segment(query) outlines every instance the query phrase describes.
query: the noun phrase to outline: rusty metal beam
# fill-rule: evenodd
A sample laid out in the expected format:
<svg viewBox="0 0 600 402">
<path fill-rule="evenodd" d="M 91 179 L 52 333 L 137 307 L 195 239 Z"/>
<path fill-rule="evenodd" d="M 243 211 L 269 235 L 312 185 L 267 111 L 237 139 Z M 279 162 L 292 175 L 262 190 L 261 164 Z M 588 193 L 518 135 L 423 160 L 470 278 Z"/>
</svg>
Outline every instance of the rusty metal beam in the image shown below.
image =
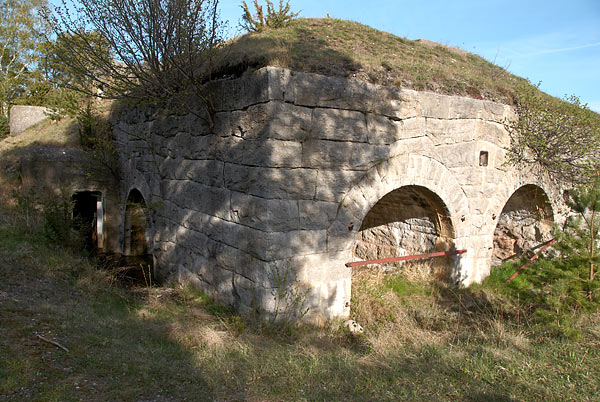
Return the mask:
<svg viewBox="0 0 600 402">
<path fill-rule="evenodd" d="M 505 281 L 505 283 L 509 283 L 510 282 L 519 275 L 520 272 L 525 268 L 532 262 L 536 260 L 539 256 L 543 252 L 550 247 L 555 243 L 556 243 L 556 239 L 552 239 L 547 242 L 542 244 L 544 245 L 543 246 L 540 251 L 539 251 L 532 257 L 523 265 L 509 278 Z"/>
<path fill-rule="evenodd" d="M 468 251 L 464 249 L 460 250 L 437 252 L 433 253 L 398 257 L 394 257 L 382 259 L 351 262 L 345 264 L 346 267 L 355 267 L 376 264 L 381 264 L 385 263 L 403 261 L 423 259 L 453 255 L 457 255 L 462 254 Z"/>
</svg>

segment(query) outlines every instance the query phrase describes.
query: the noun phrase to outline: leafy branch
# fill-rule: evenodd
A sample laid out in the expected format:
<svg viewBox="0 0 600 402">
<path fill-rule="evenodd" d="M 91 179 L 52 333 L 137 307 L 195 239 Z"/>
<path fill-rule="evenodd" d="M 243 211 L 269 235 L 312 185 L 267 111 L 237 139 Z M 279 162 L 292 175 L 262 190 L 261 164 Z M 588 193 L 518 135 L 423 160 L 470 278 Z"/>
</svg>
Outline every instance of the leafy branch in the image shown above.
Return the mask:
<svg viewBox="0 0 600 402">
<path fill-rule="evenodd" d="M 589 183 L 600 166 L 600 116 L 590 110 L 575 95 L 560 101 L 543 94 L 534 87 L 522 88 L 516 106 L 517 120 L 507 120 L 504 124 L 511 137 L 511 145 L 508 151 L 508 159 L 511 164 L 538 165 L 558 180 L 569 183 Z"/>
<path fill-rule="evenodd" d="M 296 13 L 292 12 L 288 1 L 279 0 L 279 8 L 277 11 L 270 0 L 266 0 L 267 11 L 266 16 L 261 5 L 259 5 L 258 0 L 254 0 L 253 3 L 256 13 L 253 15 L 245 1 L 242 1 L 241 7 L 243 11 L 241 27 L 249 32 L 260 32 L 266 29 L 275 29 L 284 27 L 299 15 L 299 12 Z"/>
</svg>

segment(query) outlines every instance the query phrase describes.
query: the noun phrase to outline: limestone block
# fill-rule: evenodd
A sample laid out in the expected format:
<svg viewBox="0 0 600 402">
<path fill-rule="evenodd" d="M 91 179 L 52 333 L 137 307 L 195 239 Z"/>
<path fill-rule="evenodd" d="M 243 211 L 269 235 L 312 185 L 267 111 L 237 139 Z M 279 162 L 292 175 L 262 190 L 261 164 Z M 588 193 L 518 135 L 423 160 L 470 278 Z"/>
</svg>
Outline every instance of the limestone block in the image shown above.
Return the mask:
<svg viewBox="0 0 600 402">
<path fill-rule="evenodd" d="M 284 245 L 289 246 L 289 250 L 280 250 L 275 255 L 275 259 L 289 258 L 298 255 L 307 255 L 326 251 L 327 245 L 327 230 L 301 230 L 297 231 L 287 232 L 283 234 L 285 241 Z"/>
<path fill-rule="evenodd" d="M 169 151 L 169 156 L 172 158 L 182 157 L 191 158 L 192 142 L 192 138 L 189 133 L 179 132 L 171 138 L 167 143 L 167 147 Z"/>
<path fill-rule="evenodd" d="M 253 257 L 247 253 L 239 249 L 222 243 L 212 242 L 213 256 L 210 260 L 219 270 L 223 270 L 240 275 L 249 280 L 257 286 L 266 286 L 267 280 L 263 267 L 265 263 Z"/>
<path fill-rule="evenodd" d="M 318 282 L 313 282 L 309 284 L 310 288 L 310 292 L 309 296 L 311 303 L 306 319 L 321 325 L 330 317 L 334 317 L 347 318 L 350 312 L 350 294 L 351 280 L 349 278 L 336 281 Z"/>
<path fill-rule="evenodd" d="M 283 94 L 274 95 L 270 90 L 269 81 L 269 73 L 268 69 L 261 69 L 252 74 L 249 74 L 233 80 L 219 80 L 211 82 L 207 85 L 208 92 L 212 94 L 213 105 L 217 112 L 246 109 L 249 106 L 254 104 L 267 102 L 271 96 L 279 99 L 283 99 Z"/>
<path fill-rule="evenodd" d="M 319 107 L 343 109 L 364 112 L 371 112 L 392 117 L 398 117 L 401 103 L 400 90 L 366 83 L 361 81 L 336 77 L 330 77 L 314 74 L 294 72 L 291 77 L 291 82 L 293 86 L 295 104 L 310 107 Z"/>
<path fill-rule="evenodd" d="M 250 192 L 250 183 L 254 176 L 259 176 L 260 174 L 254 172 L 258 169 L 263 169 L 263 168 L 247 166 L 229 163 L 224 163 L 224 187 L 230 190 L 242 193 L 249 193 L 254 195 L 263 196 L 262 194 L 254 194 Z M 270 197 L 264 196 L 264 198 L 270 198 Z M 280 197 L 271 197 L 273 198 L 282 198 Z"/>
<path fill-rule="evenodd" d="M 482 185 L 485 181 L 488 174 L 489 169 L 482 167 L 455 167 L 450 169 L 454 174 L 460 184 L 464 184 L 472 186 Z"/>
<path fill-rule="evenodd" d="M 167 157 L 160 164 L 161 175 L 166 178 L 174 180 L 190 180 L 210 186 L 221 186 L 223 183 L 223 163 L 218 161 L 204 160 L 187 160 L 180 158 L 173 158 Z"/>
<path fill-rule="evenodd" d="M 278 260 L 293 257 L 299 255 L 311 254 L 326 249 L 326 230 L 305 230 L 286 232 L 264 232 L 249 228 L 241 227 L 237 234 L 239 236 L 238 241 L 242 246 L 240 248 L 259 259 L 267 261 Z"/>
<path fill-rule="evenodd" d="M 354 145 L 349 143 L 311 139 L 302 144 L 302 167 L 325 168 L 351 168 L 351 160 Z"/>
<path fill-rule="evenodd" d="M 516 118 L 516 114 L 514 113 L 514 109 L 510 106 L 499 103 L 488 101 L 484 101 L 481 105 L 485 111 L 485 115 L 486 119 L 492 121 L 496 122 L 500 124 L 504 123 L 506 120 L 510 120 Z"/>
<path fill-rule="evenodd" d="M 235 306 L 239 306 L 239 298 L 235 296 L 233 285 L 233 273 L 217 265 L 213 269 L 213 281 L 211 285 L 212 295 L 215 298 L 225 305 Z"/>
<path fill-rule="evenodd" d="M 271 139 L 258 140 L 244 139 L 234 137 L 225 140 L 220 144 L 218 152 L 218 158 L 223 161 L 233 163 L 251 166 L 272 167 L 301 167 L 302 157 L 302 145 L 296 142 L 275 140 Z"/>
<path fill-rule="evenodd" d="M 367 170 L 383 161 L 387 160 L 392 156 L 391 152 L 392 148 L 386 145 L 374 145 L 358 143 L 353 148 L 352 157 L 350 161 L 351 167 L 358 170 Z"/>
<path fill-rule="evenodd" d="M 147 134 L 150 133 L 165 137 L 170 137 L 180 132 L 186 132 L 189 136 L 189 124 L 188 126 L 189 119 L 184 116 L 179 116 L 171 114 L 167 115 L 161 115 L 154 119 L 151 127 L 151 131 L 148 131 Z"/>
<path fill-rule="evenodd" d="M 361 171 L 343 170 L 325 170 L 323 169 L 318 171 L 316 194 L 316 199 L 323 201 L 339 202 L 347 193 L 359 180 L 365 173 Z"/>
<path fill-rule="evenodd" d="M 295 169 L 273 168 L 250 167 L 231 164 L 225 164 L 225 187 L 237 192 L 248 193 L 262 198 L 275 199 L 313 199 L 315 194 L 315 189 L 318 171 L 314 169 Z"/>
<path fill-rule="evenodd" d="M 207 236 L 215 241 L 237 248 L 255 258 L 265 261 L 279 260 L 299 255 L 312 254 L 315 250 L 326 249 L 326 230 L 295 230 L 287 232 L 266 232 L 233 222 L 229 222 L 216 217 L 208 217 L 203 231 Z"/>
<path fill-rule="evenodd" d="M 216 111 L 222 111 L 241 110 L 258 103 L 264 103 L 270 100 L 284 100 L 284 93 L 288 87 L 288 78 L 291 72 L 275 67 L 266 67 L 260 69 L 252 74 L 248 74 L 233 80 L 219 80 L 208 83 L 208 91 L 213 94 L 213 101 Z"/>
<path fill-rule="evenodd" d="M 197 211 L 224 219 L 230 219 L 230 191 L 225 189 L 208 186 L 188 180 L 181 180 L 177 181 L 167 181 L 165 197 L 169 198 L 181 207 Z"/>
<path fill-rule="evenodd" d="M 310 230 L 315 229 L 327 229 L 336 217 L 338 204 L 334 202 L 310 201 L 302 200 L 298 201 L 299 213 L 299 220 L 300 229 L 306 229 Z"/>
<path fill-rule="evenodd" d="M 291 258 L 289 261 L 290 266 L 295 267 L 297 274 L 297 280 L 310 286 L 311 283 L 321 283 L 333 280 L 337 280 L 349 277 L 352 271 L 343 264 L 350 261 L 350 257 L 345 253 L 319 253 L 317 254 L 300 256 Z"/>
<path fill-rule="evenodd" d="M 193 137 L 198 136 L 204 136 L 209 134 L 213 131 L 210 124 L 210 119 L 206 111 L 203 107 L 200 111 L 194 111 L 190 113 L 185 116 L 185 123 L 184 130 L 189 132 Z"/>
<path fill-rule="evenodd" d="M 254 307 L 267 312 L 272 311 L 272 306 L 268 305 L 271 300 L 270 294 L 259 287 L 252 281 L 239 274 L 233 273 L 232 276 L 232 291 L 235 298 L 235 304 L 237 305 L 241 304 Z"/>
<path fill-rule="evenodd" d="M 299 219 L 298 202 L 294 200 L 277 200 L 267 199 L 236 192 L 231 192 L 231 212 L 232 220 L 247 226 L 264 231 L 273 232 L 295 230 L 299 228 Z"/>
<path fill-rule="evenodd" d="M 301 141 L 308 137 L 311 128 L 312 116 L 312 111 L 311 109 L 280 102 L 270 102 L 268 105 L 268 111 L 270 118 L 265 127 L 265 137 L 284 140 Z"/>
<path fill-rule="evenodd" d="M 484 118 L 488 115 L 482 107 L 483 103 L 488 102 L 462 97 L 437 94 L 433 93 L 403 89 L 401 95 L 405 102 L 401 117 L 407 117 L 422 116 L 427 118 L 448 119 L 475 118 Z M 489 107 L 493 110 L 493 106 Z"/>
<path fill-rule="evenodd" d="M 191 229 L 195 231 L 202 231 L 208 215 L 194 210 L 182 208 L 178 208 L 177 215 L 173 216 L 178 219 L 177 222 L 187 228 Z"/>
<path fill-rule="evenodd" d="M 487 121 L 481 121 L 479 129 L 479 139 L 495 145 L 496 147 L 505 148 L 510 145 L 510 137 L 503 124 L 495 122 Z"/>
<path fill-rule="evenodd" d="M 212 287 L 215 283 L 219 275 L 214 275 L 218 269 L 216 260 L 213 258 L 207 258 L 201 255 L 195 253 L 191 253 L 190 258 L 190 265 L 188 269 L 192 275 L 190 279 L 198 279 L 203 282 Z"/>
<path fill-rule="evenodd" d="M 479 166 L 479 150 L 476 143 L 462 143 L 464 144 L 446 145 L 438 146 L 436 149 L 441 158 L 442 163 L 449 168 L 471 166 L 474 168 Z"/>
<path fill-rule="evenodd" d="M 176 173 L 178 179 L 187 179 L 210 186 L 216 187 L 223 186 L 223 181 L 224 163 L 216 160 L 195 160 L 191 161 L 185 160 L 179 166 Z"/>
<path fill-rule="evenodd" d="M 402 138 L 413 138 L 422 136 L 426 135 L 426 131 L 427 119 L 423 117 L 412 117 L 401 120 L 402 125 L 401 130 L 403 131 Z"/>
<path fill-rule="evenodd" d="M 36 125 L 49 118 L 46 113 L 50 113 L 50 109 L 38 106 L 33 106 L 15 105 L 10 108 L 9 119 L 9 129 L 11 135 L 16 135 L 21 133 L 27 129 Z"/>
<path fill-rule="evenodd" d="M 366 122 L 364 113 L 346 110 L 328 109 L 322 109 L 318 108 L 313 110 L 313 138 L 350 142 L 367 142 L 368 138 Z"/>
<path fill-rule="evenodd" d="M 218 152 L 222 147 L 224 141 L 216 135 L 206 135 L 208 136 L 194 137 L 190 137 L 189 147 L 185 154 L 187 159 L 203 160 L 204 159 L 216 159 Z"/>
<path fill-rule="evenodd" d="M 382 179 L 379 173 L 379 169 L 371 169 L 365 173 L 365 174 L 358 183 L 354 186 L 354 190 L 362 192 L 361 197 L 365 199 L 370 206 L 374 205 L 379 199 L 384 194 L 380 194 L 376 189 L 381 188 Z"/>
<path fill-rule="evenodd" d="M 310 140 L 303 143 L 302 152 L 302 162 L 304 167 L 331 169 L 335 168 L 342 169 L 366 170 L 379 162 L 388 158 L 389 154 L 390 148 L 384 145 L 373 145 L 362 143 L 341 142 L 324 140 Z"/>
<path fill-rule="evenodd" d="M 403 121 L 397 120 L 384 116 L 372 114 L 367 114 L 366 118 L 367 122 L 368 140 L 369 144 L 381 145 L 390 144 L 403 139 L 417 137 L 425 135 L 424 124 L 425 120 L 414 119 L 410 119 Z"/>
<path fill-rule="evenodd" d="M 294 72 L 291 77 L 295 98 L 295 104 L 312 107 L 323 107 L 363 111 L 369 111 L 368 99 L 372 97 L 372 93 L 368 88 L 367 84 L 359 81 L 352 81 L 339 77 L 328 77 L 314 74 Z"/>
<path fill-rule="evenodd" d="M 210 239 L 218 243 L 222 243 L 236 248 L 243 249 L 241 244 L 237 244 L 238 238 L 238 230 L 244 230 L 244 227 L 240 224 L 225 220 L 215 216 L 207 215 L 204 220 L 204 224 L 201 231 Z"/>
<path fill-rule="evenodd" d="M 347 252 L 352 249 L 352 245 L 357 231 L 360 226 L 360 221 L 355 220 L 351 221 L 343 221 L 336 220 L 330 227 L 327 232 L 327 252 L 331 253 L 340 252 Z"/>
<path fill-rule="evenodd" d="M 430 138 L 425 136 L 409 138 L 393 143 L 387 147 L 389 158 L 393 157 L 397 157 L 401 155 L 416 154 L 422 154 L 439 159 L 439 156 L 436 149 L 434 148 Z M 401 172 L 402 176 L 406 176 L 406 172 Z"/>
<path fill-rule="evenodd" d="M 289 97 L 288 92 L 292 92 L 290 82 L 291 70 L 272 66 L 268 66 L 264 68 L 266 70 L 268 77 L 268 98 L 271 100 L 282 100 L 289 101 Z M 293 97 L 292 102 L 293 104 Z"/>
<path fill-rule="evenodd" d="M 218 113 L 215 119 L 215 132 L 222 136 L 235 136 L 250 139 L 255 139 L 263 137 L 285 140 L 298 141 L 307 137 L 311 124 L 312 110 L 279 101 L 273 101 L 263 104 L 254 105 L 243 111 L 238 111 Z"/>
<path fill-rule="evenodd" d="M 477 139 L 479 134 L 479 126 L 482 124 L 480 120 L 465 119 L 455 120 L 428 118 L 426 121 L 426 133 L 432 140 L 435 145 L 446 144 L 452 144 L 473 141 Z"/>
</svg>

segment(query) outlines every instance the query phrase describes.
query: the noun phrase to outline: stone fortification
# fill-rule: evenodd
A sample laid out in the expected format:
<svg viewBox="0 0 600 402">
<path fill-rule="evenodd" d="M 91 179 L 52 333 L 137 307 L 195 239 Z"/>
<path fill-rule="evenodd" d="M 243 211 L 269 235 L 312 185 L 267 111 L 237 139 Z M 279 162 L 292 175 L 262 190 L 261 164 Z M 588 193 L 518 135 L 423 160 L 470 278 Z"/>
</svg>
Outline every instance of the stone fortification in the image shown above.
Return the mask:
<svg viewBox="0 0 600 402">
<path fill-rule="evenodd" d="M 11 135 L 16 135 L 21 133 L 27 129 L 36 125 L 47 119 L 49 110 L 48 108 L 37 106 L 16 105 L 10 108 L 9 117 L 9 127 Z"/>
<path fill-rule="evenodd" d="M 492 102 L 384 87 L 347 79 L 293 72 L 284 69 L 268 67 L 232 80 L 223 80 L 211 84 L 214 111 L 211 118 L 199 107 L 176 113 L 142 108 L 121 113 L 115 120 L 123 175 L 121 189 L 123 206 L 133 190 L 141 194 L 149 214 L 144 234 L 158 274 L 191 281 L 205 291 L 243 311 L 272 311 L 282 307 L 276 303 L 276 288 L 290 283 L 281 274 L 291 272 L 308 293 L 304 301 L 311 319 L 347 316 L 350 307 L 351 271 L 344 263 L 354 260 L 453 249 L 468 249 L 467 253 L 447 260 L 452 280 L 463 285 L 480 281 L 489 274 L 497 223 L 511 213 L 543 210 L 545 215 L 538 220 L 548 223 L 557 218 L 560 204 L 559 193 L 546 176 L 505 166 L 505 149 L 510 141 L 502 123 L 513 115 L 509 106 Z M 529 241 L 540 242 L 548 236 L 549 225 L 542 225 Z M 540 197 L 511 197 L 522 188 L 535 189 Z M 502 225 L 501 233 L 510 232 L 510 225 Z M 516 242 L 495 241 L 500 246 Z"/>
</svg>

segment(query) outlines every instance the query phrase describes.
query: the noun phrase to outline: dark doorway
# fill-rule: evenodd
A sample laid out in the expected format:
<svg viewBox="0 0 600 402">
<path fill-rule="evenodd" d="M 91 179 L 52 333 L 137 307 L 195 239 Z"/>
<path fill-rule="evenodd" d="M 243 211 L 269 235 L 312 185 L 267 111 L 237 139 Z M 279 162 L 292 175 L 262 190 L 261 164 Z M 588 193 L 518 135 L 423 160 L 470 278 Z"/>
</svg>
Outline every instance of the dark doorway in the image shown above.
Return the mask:
<svg viewBox="0 0 600 402">
<path fill-rule="evenodd" d="M 103 218 L 102 195 L 99 191 L 79 191 L 72 195 L 73 209 L 73 220 L 74 228 L 81 233 L 85 241 L 86 248 L 90 251 L 94 251 L 103 248 Z"/>
</svg>

